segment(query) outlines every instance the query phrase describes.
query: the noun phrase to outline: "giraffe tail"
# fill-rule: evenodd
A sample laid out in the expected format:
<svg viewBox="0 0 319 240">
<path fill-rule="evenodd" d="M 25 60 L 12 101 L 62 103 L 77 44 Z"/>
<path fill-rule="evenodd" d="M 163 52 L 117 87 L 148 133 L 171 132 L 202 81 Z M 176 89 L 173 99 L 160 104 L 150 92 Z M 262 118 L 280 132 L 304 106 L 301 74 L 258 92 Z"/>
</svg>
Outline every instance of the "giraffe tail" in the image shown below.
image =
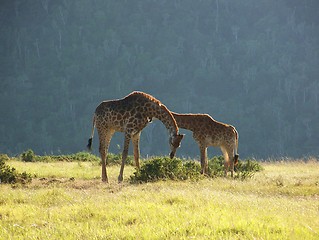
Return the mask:
<svg viewBox="0 0 319 240">
<path fill-rule="evenodd" d="M 89 138 L 87 146 L 88 150 L 91 150 L 92 148 L 92 141 L 93 139 L 95 126 L 96 120 L 95 114 L 94 113 L 93 119 L 93 123 L 91 137 Z"/>
<path fill-rule="evenodd" d="M 233 128 L 235 135 L 235 139 L 236 137 L 235 142 L 235 150 L 234 161 L 234 165 L 237 165 L 238 163 L 239 156 L 238 151 L 238 133 L 236 129 L 235 128 L 234 126 Z"/>
</svg>

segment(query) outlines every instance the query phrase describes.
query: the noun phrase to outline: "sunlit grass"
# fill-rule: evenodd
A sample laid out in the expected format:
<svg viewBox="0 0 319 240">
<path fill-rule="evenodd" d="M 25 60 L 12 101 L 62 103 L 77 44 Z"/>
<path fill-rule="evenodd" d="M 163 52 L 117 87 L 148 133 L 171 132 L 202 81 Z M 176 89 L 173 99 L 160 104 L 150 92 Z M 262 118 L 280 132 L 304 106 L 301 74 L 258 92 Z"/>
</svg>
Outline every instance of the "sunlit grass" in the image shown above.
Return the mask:
<svg viewBox="0 0 319 240">
<path fill-rule="evenodd" d="M 69 178 L 86 179 L 90 179 L 99 178 L 100 174 L 99 170 L 100 167 L 98 162 L 47 162 L 49 163 L 43 162 L 31 162 L 13 161 L 9 161 L 8 164 L 16 168 L 16 169 L 20 169 L 27 172 L 32 174 L 39 178 Z"/>
<path fill-rule="evenodd" d="M 7 163 L 22 171 L 33 173 L 38 176 L 32 183 L 25 185 L 0 185 L 0 239 L 319 239 L 319 163 L 315 161 L 306 163 L 297 161 L 288 163 L 263 163 L 264 171 L 257 173 L 253 178 L 242 181 L 226 178 L 205 179 L 197 181 L 165 181 L 143 184 L 129 184 L 128 179 L 135 169 L 129 165 L 125 167 L 125 181 L 121 184 L 116 183 L 120 166 L 113 166 L 108 168 L 110 183 L 106 185 L 100 181 L 100 166 L 95 163 L 62 162 L 52 163 L 26 163 L 11 161 Z"/>
</svg>

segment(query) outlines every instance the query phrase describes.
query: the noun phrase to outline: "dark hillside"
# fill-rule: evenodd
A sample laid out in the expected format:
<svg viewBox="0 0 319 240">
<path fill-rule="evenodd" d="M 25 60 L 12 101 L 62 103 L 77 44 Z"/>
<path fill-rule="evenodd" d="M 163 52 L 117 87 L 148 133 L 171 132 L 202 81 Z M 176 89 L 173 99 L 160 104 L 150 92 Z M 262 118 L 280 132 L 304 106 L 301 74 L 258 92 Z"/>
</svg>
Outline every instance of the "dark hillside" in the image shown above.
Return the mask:
<svg viewBox="0 0 319 240">
<path fill-rule="evenodd" d="M 30 148 L 37 153 L 70 153 L 84 150 L 90 134 L 92 116 L 96 106 L 103 100 L 121 98 L 134 90 L 144 91 L 159 99 L 171 110 L 177 112 L 208 113 L 216 119 L 236 126 L 239 133 L 239 152 L 242 157 L 253 156 L 257 157 L 319 155 L 319 149 L 319 67 L 319 2 L 315 0 L 262 0 L 258 1 L 250 0 L 235 1 L 225 0 L 184 1 L 174 0 L 151 1 L 147 0 L 126 1 L 46 0 L 25 1 L 21 0 L 1 0 L 0 8 L 0 153 L 15 154 Z M 155 122 L 142 133 L 141 154 L 159 155 L 168 153 L 166 130 L 160 122 Z M 181 156 L 199 156 L 197 147 L 188 133 L 177 154 Z M 123 141 L 121 134 L 116 134 L 110 150 L 117 153 Z M 97 137 L 93 141 L 93 149 L 98 150 Z"/>
</svg>

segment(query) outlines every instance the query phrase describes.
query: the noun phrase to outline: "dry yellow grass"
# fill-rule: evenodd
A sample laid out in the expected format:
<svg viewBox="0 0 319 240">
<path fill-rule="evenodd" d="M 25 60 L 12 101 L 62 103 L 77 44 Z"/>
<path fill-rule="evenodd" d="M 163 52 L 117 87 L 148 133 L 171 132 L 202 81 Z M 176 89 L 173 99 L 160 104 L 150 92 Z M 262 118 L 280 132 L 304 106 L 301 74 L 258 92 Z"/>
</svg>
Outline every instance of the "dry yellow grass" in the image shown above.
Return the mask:
<svg viewBox="0 0 319 240">
<path fill-rule="evenodd" d="M 206 179 L 195 182 L 164 181 L 153 183 L 133 185 L 126 181 L 122 184 L 117 184 L 118 166 L 108 168 L 110 183 L 106 185 L 100 181 L 100 168 L 97 164 L 72 162 L 44 163 L 25 163 L 12 161 L 8 163 L 20 170 L 37 174 L 38 178 L 34 179 L 30 184 L 23 186 L 0 185 L 0 239 L 319 239 L 319 163 L 315 160 L 305 163 L 301 161 L 263 163 L 264 171 L 256 174 L 254 178 L 243 181 L 222 178 Z M 125 179 L 128 179 L 134 168 L 127 166 L 125 170 Z"/>
</svg>

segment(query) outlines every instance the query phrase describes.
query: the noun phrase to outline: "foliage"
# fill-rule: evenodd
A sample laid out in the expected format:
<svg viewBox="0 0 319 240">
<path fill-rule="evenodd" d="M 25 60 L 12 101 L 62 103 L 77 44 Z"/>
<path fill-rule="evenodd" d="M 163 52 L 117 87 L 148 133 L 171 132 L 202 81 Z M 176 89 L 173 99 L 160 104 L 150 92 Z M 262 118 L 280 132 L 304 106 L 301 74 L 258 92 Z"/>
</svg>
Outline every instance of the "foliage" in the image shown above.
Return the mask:
<svg viewBox="0 0 319 240">
<path fill-rule="evenodd" d="M 74 161 L 78 161 L 87 162 L 85 161 L 93 162 L 101 160 L 96 156 L 88 152 L 78 152 L 78 153 L 66 155 L 60 155 L 52 156 L 50 157 L 54 160 L 61 161 L 69 161 L 67 162 Z"/>
<path fill-rule="evenodd" d="M 241 179 L 252 178 L 256 172 L 259 172 L 263 170 L 263 168 L 259 162 L 254 159 L 248 159 L 244 161 L 239 161 L 238 164 L 235 169 L 236 169 L 236 173 L 235 177 Z"/>
<path fill-rule="evenodd" d="M 33 150 L 30 149 L 22 153 L 20 157 L 22 161 L 27 162 L 32 162 L 36 161 L 38 161 L 36 160 L 40 158 L 38 157 L 34 154 Z"/>
<path fill-rule="evenodd" d="M 151 182 L 161 180 L 178 180 L 195 179 L 199 179 L 200 175 L 200 168 L 199 164 L 192 161 L 183 162 L 181 159 L 177 158 L 170 159 L 169 157 L 156 157 L 151 159 L 144 162 L 143 163 L 140 170 L 136 170 L 131 177 L 131 183 L 142 182 Z"/>
<path fill-rule="evenodd" d="M 100 162 L 100 157 L 97 156 L 88 152 L 80 152 L 72 154 L 64 155 L 45 155 L 43 156 L 37 155 L 33 152 L 34 151 L 30 149 L 20 154 L 19 158 L 21 161 L 28 162 L 46 162 L 63 161 L 70 162 L 74 161 L 89 162 Z M 107 164 L 110 165 L 117 164 L 121 164 L 122 159 L 122 155 L 121 154 L 117 154 L 109 153 L 107 159 Z M 126 160 L 126 164 L 132 165 L 133 163 L 133 156 L 129 155 Z"/>
<path fill-rule="evenodd" d="M 239 160 L 237 165 L 235 167 L 235 173 L 234 178 L 238 178 L 243 180 L 247 178 L 252 178 L 256 172 L 262 171 L 263 169 L 260 163 L 254 159 L 246 159 L 244 160 Z M 219 177 L 224 176 L 224 157 L 222 156 L 216 156 L 208 160 L 208 175 L 211 177 Z"/>
<path fill-rule="evenodd" d="M 4 163 L 6 161 L 10 160 L 10 157 L 6 154 L 0 154 L 0 162 Z"/>
<path fill-rule="evenodd" d="M 122 161 L 122 154 L 118 154 L 108 153 L 107 162 L 108 165 L 120 165 Z M 134 165 L 133 161 L 133 157 L 132 155 L 128 155 L 126 159 L 126 160 L 125 164 L 128 165 Z"/>
<path fill-rule="evenodd" d="M 318 155 L 319 117 L 318 91 L 319 87 L 319 44 L 318 2 L 314 0 L 301 1 L 293 0 L 252 0 L 230 1 L 214 0 L 196 1 L 192 0 L 174 1 L 115 1 L 95 0 L 93 5 L 88 0 L 38 1 L 6 0 L 1 2 L 0 27 L 0 58 L 1 66 L 0 97 L 0 153 L 17 154 L 30 147 L 39 154 L 75 152 L 85 148 L 91 125 L 92 115 L 96 106 L 103 100 L 120 98 L 135 90 L 148 92 L 163 102 L 170 110 L 178 112 L 208 113 L 218 120 L 235 125 L 239 132 L 241 156 L 257 156 L 263 158 L 286 155 L 294 157 L 309 155 Z M 152 155 L 162 155 L 168 150 L 163 141 L 166 132 L 157 127 L 146 136 L 141 134 L 141 152 Z M 189 136 L 183 140 L 183 147 L 178 150 L 181 155 L 195 157 L 199 150 Z M 111 144 L 110 151 L 115 153 L 116 147 Z M 123 143 L 116 135 L 114 141 Z"/>
<path fill-rule="evenodd" d="M 174 180 L 183 180 L 190 179 L 197 180 L 201 177 L 200 172 L 201 168 L 198 162 L 194 161 L 184 161 L 178 158 L 171 159 L 167 157 L 155 157 L 150 160 L 144 161 L 140 170 L 136 170 L 131 178 L 131 182 L 148 182 L 160 180 L 165 180 L 169 179 Z M 239 162 L 235 169 L 235 178 L 239 178 L 243 180 L 247 178 L 253 177 L 255 173 L 262 170 L 261 165 L 255 160 L 249 159 L 244 161 L 239 161 Z M 208 161 L 208 176 L 213 178 L 218 177 L 224 176 L 224 160 L 223 156 L 219 156 L 213 158 Z"/>
<path fill-rule="evenodd" d="M 213 158 L 208 160 L 208 176 L 213 177 L 219 177 L 224 176 L 224 157 L 222 156 L 214 156 Z"/>
<path fill-rule="evenodd" d="M 25 172 L 20 173 L 14 168 L 7 165 L 6 165 L 5 161 L 9 160 L 9 158 L 7 155 L 3 154 L 1 154 L 0 157 L 0 183 L 11 183 L 9 184 L 16 183 L 24 183 L 31 182 L 32 178 L 31 174 L 29 174 Z"/>
<path fill-rule="evenodd" d="M 34 151 L 30 149 L 20 154 L 19 159 L 24 162 L 43 162 L 62 161 L 99 161 L 99 158 L 96 156 L 87 152 L 79 152 L 74 154 L 64 155 L 45 155 L 43 156 L 37 155 L 33 152 Z"/>
<path fill-rule="evenodd" d="M 185 169 L 185 173 L 187 177 L 186 179 L 198 180 L 202 177 L 200 173 L 201 168 L 199 163 L 195 161 L 187 160 L 188 161 L 183 161 L 183 166 Z"/>
</svg>

